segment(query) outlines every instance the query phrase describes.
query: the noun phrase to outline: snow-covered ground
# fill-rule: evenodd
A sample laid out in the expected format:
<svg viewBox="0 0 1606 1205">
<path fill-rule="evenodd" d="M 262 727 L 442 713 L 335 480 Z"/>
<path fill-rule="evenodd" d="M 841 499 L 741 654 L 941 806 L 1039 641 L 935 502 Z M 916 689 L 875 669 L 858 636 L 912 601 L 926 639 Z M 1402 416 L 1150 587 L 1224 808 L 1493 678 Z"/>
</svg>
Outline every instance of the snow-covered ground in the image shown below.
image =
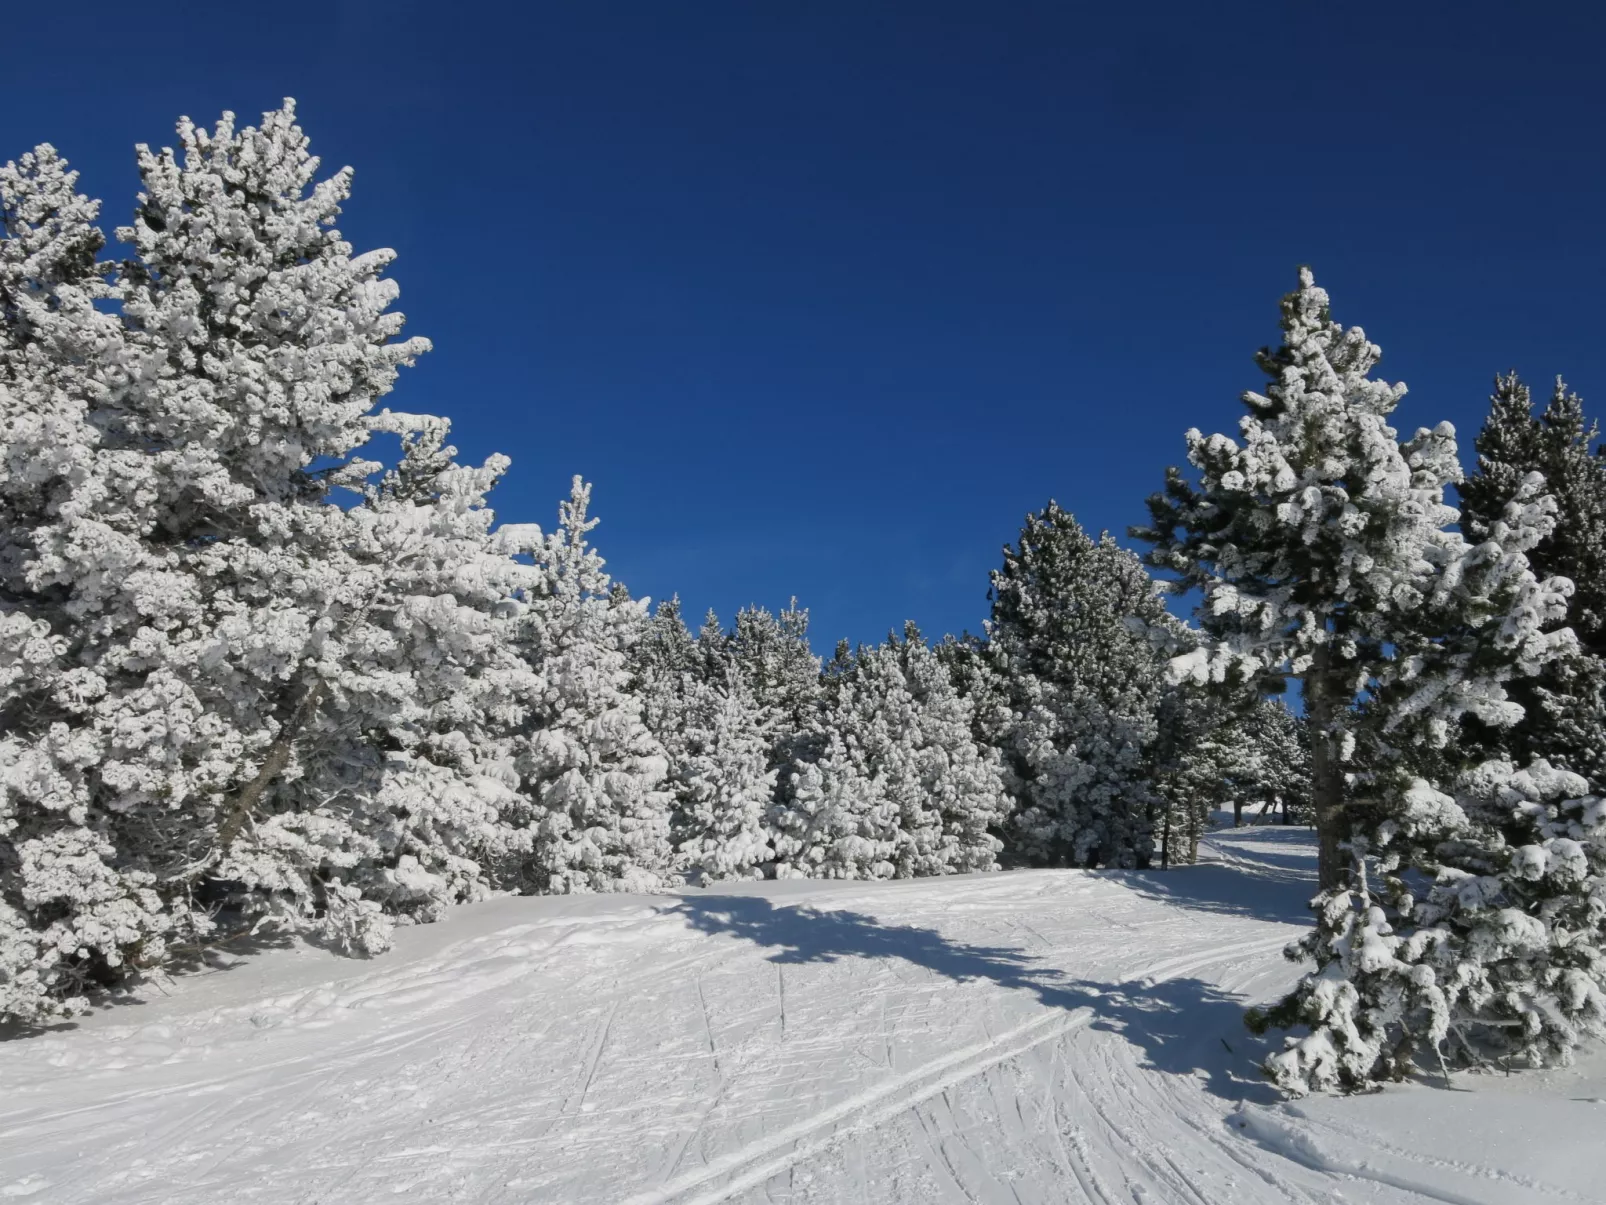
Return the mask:
<svg viewBox="0 0 1606 1205">
<path fill-rule="evenodd" d="M 1402 1087 L 1373 1097 L 1281 1104 L 1253 1073 L 1261 1048 L 1241 1026 L 1243 1003 L 1277 994 L 1297 973 L 1278 953 L 1302 925 L 1313 860 L 1306 831 L 1258 827 L 1211 839 L 1209 864 L 1162 873 L 1025 872 L 887 884 L 776 883 L 675 896 L 512 899 L 457 910 L 446 923 L 404 931 L 393 954 L 359 963 L 303 947 L 273 950 L 179 980 L 71 1029 L 0 1043 L 0 1198 L 47 1202 L 359 1202 L 396 1200 L 684 1205 L 729 1201 L 1134 1203 L 1381 1202 L 1606 1202 L 1606 1057 L 1566 1071 Z"/>
</svg>

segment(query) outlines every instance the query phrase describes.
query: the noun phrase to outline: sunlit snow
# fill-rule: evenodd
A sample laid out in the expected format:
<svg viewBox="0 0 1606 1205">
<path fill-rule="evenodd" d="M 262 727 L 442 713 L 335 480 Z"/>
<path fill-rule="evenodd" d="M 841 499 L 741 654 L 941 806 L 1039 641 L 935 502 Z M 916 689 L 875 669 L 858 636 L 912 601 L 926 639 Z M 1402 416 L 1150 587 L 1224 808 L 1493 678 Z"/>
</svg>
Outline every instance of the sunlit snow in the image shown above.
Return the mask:
<svg viewBox="0 0 1606 1205">
<path fill-rule="evenodd" d="M 1283 991 L 1297 974 L 1279 950 L 1306 925 L 1314 855 L 1307 829 L 1264 826 L 1208 836 L 1203 865 L 1162 872 L 1028 871 L 887 883 L 766 882 L 670 895 L 513 898 L 453 909 L 443 923 L 400 930 L 394 952 L 361 964 L 305 946 L 274 949 L 173 981 L 71 1027 L 0 1044 L 0 1196 L 40 1202 L 613 1202 L 625 1205 L 801 1201 L 1046 1203 L 1475 1202 L 1493 1205 L 1601 1201 L 1597 1130 L 1606 1118 L 1606 1058 L 1565 1071 L 1433 1080 L 1368 1096 L 1281 1103 L 1254 1067 L 1266 1050 L 1242 1028 L 1243 1005 Z"/>
</svg>

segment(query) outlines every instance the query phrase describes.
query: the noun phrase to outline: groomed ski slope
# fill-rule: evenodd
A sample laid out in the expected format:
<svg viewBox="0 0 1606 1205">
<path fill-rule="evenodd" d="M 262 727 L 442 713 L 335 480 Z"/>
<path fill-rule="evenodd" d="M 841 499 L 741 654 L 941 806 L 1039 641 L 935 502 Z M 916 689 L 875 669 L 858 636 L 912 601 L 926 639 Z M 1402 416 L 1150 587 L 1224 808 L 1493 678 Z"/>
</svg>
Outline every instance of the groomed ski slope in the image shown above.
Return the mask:
<svg viewBox="0 0 1606 1205">
<path fill-rule="evenodd" d="M 1305 830 L 1230 830 L 1209 840 L 1209 864 L 1162 873 L 1023 872 L 888 884 L 762 884 L 675 896 L 512 899 L 458 909 L 446 923 L 404 931 L 393 954 L 359 963 L 303 947 L 276 949 L 177 980 L 72 1028 L 0 1044 L 0 1200 L 118 1203 L 461 1201 L 710 1205 L 714 1202 L 993 1203 L 1129 1202 L 1144 1205 L 1426 1201 L 1499 1204 L 1606 1201 L 1606 1060 L 1595 1054 L 1571 1070 L 1402 1087 L 1373 1097 L 1281 1104 L 1253 1075 L 1260 1048 L 1241 1026 L 1243 1002 L 1276 994 L 1298 973 L 1278 953 L 1302 926 L 1313 861 Z"/>
</svg>

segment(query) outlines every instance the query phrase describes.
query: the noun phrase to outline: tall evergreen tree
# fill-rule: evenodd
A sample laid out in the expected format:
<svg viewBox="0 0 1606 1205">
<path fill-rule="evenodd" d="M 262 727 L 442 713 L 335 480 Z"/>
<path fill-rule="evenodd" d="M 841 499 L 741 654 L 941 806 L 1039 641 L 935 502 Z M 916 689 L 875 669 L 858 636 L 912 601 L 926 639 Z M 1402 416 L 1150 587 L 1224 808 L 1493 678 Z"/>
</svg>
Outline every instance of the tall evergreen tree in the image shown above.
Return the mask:
<svg viewBox="0 0 1606 1205">
<path fill-rule="evenodd" d="M 990 656 L 986 639 L 966 633 L 958 637 L 947 635 L 934 648 L 934 654 L 947 673 L 958 694 L 970 703 L 974 735 L 979 742 L 989 748 L 997 749 L 1002 736 L 1009 728 L 1010 718 L 1007 684 Z"/>
<path fill-rule="evenodd" d="M 112 296 L 108 266 L 97 260 L 105 239 L 95 223 L 100 205 L 77 192 L 77 176 L 51 146 L 43 146 L 0 168 L 0 1016 L 38 1021 L 82 1008 L 86 989 L 121 977 L 136 960 L 160 961 L 173 932 L 185 925 L 157 894 L 158 880 L 145 860 L 118 851 L 123 813 L 109 807 L 97 780 L 112 687 L 85 646 L 85 633 L 127 609 L 127 576 L 144 562 L 144 549 L 110 500 L 100 467 L 100 411 L 121 383 L 126 357 L 120 321 L 95 309 L 95 301 Z"/>
<path fill-rule="evenodd" d="M 1473 577 L 1504 582 L 1463 597 L 1467 613 L 1512 639 L 1479 642 L 1474 623 L 1440 612 L 1437 658 L 1476 662 L 1504 667 L 1523 715 L 1505 730 L 1474 721 L 1465 740 L 1415 764 L 1422 771 L 1383 807 L 1375 800 L 1358 814 L 1349 887 L 1318 899 L 1318 927 L 1299 947 L 1318 965 L 1283 1002 L 1250 1018 L 1256 1027 L 1302 1024 L 1310 1029 L 1265 1064 L 1269 1077 L 1290 1092 L 1358 1089 L 1423 1068 L 1564 1064 L 1581 1039 L 1606 1033 L 1606 957 L 1601 950 L 1601 900 L 1606 889 L 1606 811 L 1585 779 L 1540 757 L 1551 750 L 1578 765 L 1592 765 L 1600 727 L 1591 675 L 1599 660 L 1586 647 L 1556 640 L 1546 656 L 1512 656 L 1524 632 L 1533 633 L 1558 612 L 1556 582 L 1536 583 L 1526 568 L 1525 552 L 1552 574 L 1572 570 L 1587 580 L 1574 597 L 1574 612 L 1586 626 L 1596 613 L 1588 576 L 1600 553 L 1577 545 L 1598 521 L 1598 492 L 1580 405 L 1559 383 L 1546 420 L 1533 418 L 1526 390 L 1509 375 L 1498 380 L 1493 410 L 1480 442 L 1480 474 L 1463 487 L 1468 535 L 1481 542 L 1469 558 Z M 1411 688 L 1384 686 L 1366 706 L 1373 715 L 1389 716 Z M 1492 745 L 1529 760 L 1520 770 L 1509 755 L 1469 767 L 1466 756 Z M 1420 656 L 1425 631 L 1418 624 L 1397 647 L 1403 659 Z M 1538 494 L 1541 475 L 1557 483 L 1554 495 Z M 1421 724 L 1407 709 L 1404 732 Z"/>
<path fill-rule="evenodd" d="M 484 497 L 505 463 L 457 467 L 440 420 L 373 411 L 426 341 L 401 339 L 386 251 L 355 255 L 333 225 L 349 189 L 349 171 L 317 182 L 318 165 L 288 103 L 254 127 L 179 125 L 179 152 L 139 150 L 143 188 L 134 224 L 118 233 L 133 254 L 111 280 L 93 258 L 101 239 L 58 158 L 42 153 L 6 172 L 0 356 L 8 400 L 6 436 L 39 441 L 50 424 L 58 452 L 27 466 L 5 458 L 0 666 L 20 655 L 32 668 L 6 685 L 0 776 L 5 841 L 0 856 L 6 1011 L 24 1016 L 163 960 L 172 933 L 203 940 L 216 924 L 277 923 L 359 949 L 381 949 L 395 912 L 427 919 L 447 903 L 488 891 L 495 863 L 521 842 L 509 744 L 527 684 L 501 632 L 522 579 L 512 535 L 493 535 Z M 375 430 L 404 434 L 403 461 L 378 485 L 379 463 L 360 455 Z"/>
<path fill-rule="evenodd" d="M 883 836 L 890 826 L 880 813 L 887 811 L 877 783 L 864 776 L 861 763 L 840 727 L 821 719 L 812 726 L 810 754 L 781 769 L 782 785 L 771 819 L 776 878 L 860 879 L 890 877 L 894 868 L 889 858 L 890 844 Z"/>
<path fill-rule="evenodd" d="M 1204 644 L 1178 658 L 1173 668 L 1196 681 L 1302 682 L 1312 745 L 1312 802 L 1319 833 L 1321 883 L 1316 928 L 1293 952 L 1318 964 L 1276 1008 L 1250 1016 L 1254 1025 L 1303 1023 L 1311 1029 L 1266 1064 L 1269 1074 L 1290 1091 L 1368 1084 L 1426 1054 L 1444 1057 L 1434 998 L 1436 978 L 1451 965 L 1469 982 L 1504 954 L 1475 933 L 1463 940 L 1436 926 L 1422 877 L 1446 885 L 1471 861 L 1495 856 L 1506 838 L 1494 824 L 1451 824 L 1453 802 L 1435 783 L 1452 787 L 1467 760 L 1460 739 L 1469 722 L 1503 728 L 1523 715 L 1502 684 L 1533 673 L 1572 647 L 1572 633 L 1560 628 L 1570 587 L 1563 579 L 1537 579 L 1524 556 L 1548 533 L 1556 508 L 1535 477 L 1525 480 L 1477 544 L 1452 527 L 1459 515 L 1444 503 L 1444 489 L 1459 479 L 1453 430 L 1446 424 L 1401 443 L 1385 421 L 1404 392 L 1368 376 L 1381 353 L 1360 332 L 1332 322 L 1325 294 L 1302 269 L 1299 289 L 1283 301 L 1284 345 L 1259 357 L 1272 382 L 1265 394 L 1247 394 L 1242 442 L 1189 432 L 1190 459 L 1201 476 L 1197 486 L 1172 469 L 1165 493 L 1151 499 L 1153 563 L 1178 573 L 1177 589 L 1200 588 Z M 1401 835 L 1453 828 L 1473 849 L 1458 867 L 1437 842 Z M 1480 1005 L 1471 997 L 1444 1013 L 1450 1023 Z M 1423 962 L 1423 953 L 1443 941 L 1446 963 Z M 1504 890 L 1496 873 L 1485 885 L 1495 900 Z"/>
<path fill-rule="evenodd" d="M 972 739 L 970 708 L 913 624 L 880 646 L 839 651 L 827 668 L 826 700 L 814 739 L 803 744 L 810 751 L 789 769 L 791 788 L 775 811 L 776 849 L 785 874 L 851 878 L 898 878 L 993 869 L 999 842 L 989 831 L 1000 822 L 1007 807 L 997 760 Z"/>
<path fill-rule="evenodd" d="M 678 595 L 658 604 L 640 639 L 632 648 L 631 662 L 635 678 L 643 690 L 650 690 L 650 684 L 657 681 L 678 681 L 683 674 L 697 673 L 701 659 L 695 639 L 685 624 Z"/>
<path fill-rule="evenodd" d="M 726 652 L 758 706 L 771 716 L 776 744 L 784 743 L 786 732 L 802 728 L 811 719 L 818 699 L 820 662 L 811 650 L 808 639 L 809 611 L 798 607 L 795 597 L 778 615 L 755 605 L 740 610 L 724 643 Z"/>
<path fill-rule="evenodd" d="M 1556 525 L 1526 555 L 1538 575 L 1565 577 L 1574 584 L 1567 618 L 1578 640 L 1577 654 L 1546 664 L 1537 675 L 1511 681 L 1511 696 L 1524 707 L 1524 717 L 1509 729 L 1484 735 L 1494 748 L 1521 763 L 1539 757 L 1587 776 L 1598 787 L 1606 786 L 1606 460 L 1593 450 L 1599 429 L 1584 416 L 1581 400 L 1558 379 L 1548 404 L 1536 416 L 1528 389 L 1513 372 L 1496 379 L 1490 412 L 1477 439 L 1478 470 L 1459 487 L 1464 526 L 1472 539 L 1486 539 L 1533 474 L 1540 474 L 1556 507 Z"/>
<path fill-rule="evenodd" d="M 1284 822 L 1308 820 L 1310 757 L 1308 730 L 1304 716 L 1295 714 L 1278 699 L 1260 699 L 1234 728 L 1242 737 L 1233 740 L 1228 766 L 1236 802 L 1244 806 L 1258 803 L 1264 809 L 1277 809 Z"/>
<path fill-rule="evenodd" d="M 1212 814 L 1228 802 L 1218 734 L 1229 722 L 1216 692 L 1191 682 L 1181 682 L 1164 693 L 1157 711 L 1159 734 L 1150 751 L 1149 763 L 1156 796 L 1152 820 L 1157 857 L 1162 868 L 1196 862 L 1200 840 L 1212 823 Z"/>
<path fill-rule="evenodd" d="M 1172 468 L 1164 492 L 1150 498 L 1151 524 L 1132 533 L 1151 543 L 1150 564 L 1175 573 L 1171 589 L 1203 591 L 1198 620 L 1209 640 L 1176 667 L 1201 681 L 1238 677 L 1277 691 L 1289 678 L 1301 681 L 1312 746 L 1312 803 L 1319 835 L 1320 879 L 1325 890 L 1344 882 L 1347 782 L 1363 722 L 1362 699 L 1388 700 L 1371 707 L 1379 757 L 1419 746 L 1443 748 L 1464 716 L 1507 725 L 1522 714 L 1500 685 L 1504 679 L 1557 655 L 1566 639 L 1546 632 L 1565 607 L 1565 583 L 1536 581 L 1522 557 L 1544 520 L 1543 498 L 1524 496 L 1499 539 L 1471 546 L 1451 528 L 1458 514 L 1444 502 L 1444 488 L 1460 479 L 1453 429 L 1446 423 L 1401 442 L 1387 420 L 1406 390 L 1369 376 L 1381 354 L 1360 329 L 1333 322 L 1325 294 L 1303 268 L 1298 289 L 1282 302 L 1282 346 L 1257 358 L 1270 382 L 1264 393 L 1246 392 L 1241 441 L 1188 431 L 1189 460 L 1200 475 L 1197 486 Z"/>
<path fill-rule="evenodd" d="M 974 740 L 973 706 L 957 688 L 942 662 L 912 622 L 906 624 L 901 639 L 889 640 L 889 651 L 896 654 L 899 671 L 913 703 L 914 729 L 903 738 L 911 753 L 906 772 L 912 772 L 905 791 L 936 812 L 942 829 L 937 847 L 925 854 L 924 865 L 911 859 L 912 873 L 948 873 L 995 869 L 1002 842 L 993 834 L 1005 824 L 1010 808 L 998 752 Z"/>
<path fill-rule="evenodd" d="M 391 912 L 425 919 L 490 889 L 490 864 L 511 854 L 520 815 L 508 731 L 524 710 L 528 684 L 505 648 L 509 593 L 531 580 L 508 556 L 528 548 L 492 530 L 485 495 L 507 464 L 498 457 L 479 470 L 456 465 L 442 420 L 373 410 L 428 341 L 402 338 L 387 250 L 355 255 L 333 225 L 351 184 L 349 168 L 323 181 L 291 103 L 240 130 L 228 114 L 211 133 L 181 121 L 180 152 L 139 150 L 143 187 L 134 224 L 118 233 L 136 252 L 122 268 L 118 297 L 136 369 L 104 422 L 103 461 L 151 551 L 148 568 L 132 576 L 134 629 L 104 662 L 136 683 L 119 702 L 124 729 L 133 714 L 166 741 L 114 741 L 100 777 L 124 808 L 140 808 L 151 827 L 173 826 L 166 858 L 189 845 L 181 870 L 166 866 L 167 881 L 194 885 L 200 899 L 321 931 L 327 939 L 370 950 L 383 946 Z M 403 459 L 378 487 L 367 484 L 382 465 L 361 455 L 375 431 L 403 435 Z M 337 491 L 355 492 L 362 503 L 344 507 Z"/>
<path fill-rule="evenodd" d="M 288 103 L 256 126 L 237 129 L 230 114 L 210 133 L 185 120 L 178 125 L 180 152 L 138 149 L 143 191 L 133 225 L 118 232 L 136 253 L 123 267 L 119 299 L 138 369 L 106 436 L 107 472 L 142 488 L 125 490 L 153 555 L 138 577 L 137 623 L 107 665 L 138 683 L 119 701 L 120 719 L 166 739 L 115 742 L 100 772 L 122 806 L 147 809 L 155 823 L 199 821 L 215 843 L 186 872 L 239 887 L 229 900 L 292 925 L 313 917 L 329 938 L 371 948 L 385 940 L 377 906 L 349 881 L 349 872 L 376 855 L 384 820 L 361 789 L 354 807 L 345 767 L 368 762 L 369 731 L 385 723 L 358 703 L 373 698 L 363 650 L 384 640 L 374 618 L 396 547 L 371 557 L 363 518 L 333 503 L 332 488 L 357 489 L 376 466 L 356 455 L 370 437 L 369 414 L 404 366 L 430 347 L 424 339 L 397 341 L 403 319 L 387 310 L 398 289 L 381 276 L 392 252 L 356 256 L 332 225 L 351 185 L 349 169 L 316 183 L 318 165 Z M 171 811 L 174 794 L 200 808 L 198 817 Z"/>
<path fill-rule="evenodd" d="M 641 699 L 643 719 L 663 747 L 673 768 L 684 751 L 688 689 L 693 680 L 707 682 L 702 653 L 683 620 L 678 596 L 660 603 L 650 619 L 646 619 L 629 652 L 630 691 Z"/>
<path fill-rule="evenodd" d="M 1005 834 L 1006 856 L 1035 865 L 1146 866 L 1152 853 L 1154 796 L 1146 752 L 1157 733 L 1157 710 L 1165 687 L 1163 666 L 1144 630 L 1164 622 L 1165 606 L 1139 560 L 1106 534 L 1095 540 L 1053 501 L 1042 512 L 1028 516 L 1017 546 L 1005 548 L 1003 567 L 992 574 L 992 616 L 988 626 L 987 657 L 1008 701 L 1007 712 L 994 712 L 1004 725 L 989 741 L 1003 750 L 1008 785 L 1017 805 Z"/>
<path fill-rule="evenodd" d="M 630 656 L 634 669 L 632 689 L 642 697 L 644 719 L 663 747 L 669 764 L 668 784 L 674 795 L 671 831 L 678 865 L 706 881 L 761 876 L 774 858 L 767 824 L 778 772 L 770 763 L 770 723 L 736 669 L 716 616 L 708 615 L 701 638 L 694 638 L 682 619 L 678 597 L 660 604 Z"/>
<path fill-rule="evenodd" d="M 598 522 L 589 516 L 590 486 L 576 476 L 569 497 L 560 507 L 559 525 L 536 553 L 543 580 L 529 598 L 519 625 L 518 645 L 540 679 L 521 762 L 525 787 L 536 803 L 539 818 L 526 887 L 542 892 L 653 890 L 673 880 L 667 756 L 643 720 L 643 700 L 630 690 L 629 648 L 642 631 L 645 604 L 616 598 L 602 559 L 585 538 Z"/>
<path fill-rule="evenodd" d="M 763 714 L 734 672 L 721 684 L 687 674 L 683 675 L 684 699 L 682 726 L 671 756 L 671 780 L 676 793 L 674 836 L 681 864 L 707 881 L 734 878 L 762 878 L 775 859 L 769 824 L 777 771 L 770 767 Z"/>
<path fill-rule="evenodd" d="M 384 736 L 371 743 L 366 767 L 344 746 L 323 750 L 310 732 L 302 756 L 344 763 L 348 794 L 371 798 L 380 820 L 373 833 L 378 848 L 347 880 L 389 912 L 433 920 L 449 904 L 485 897 L 531 849 L 532 806 L 519 788 L 518 739 L 540 684 L 534 668 L 517 652 L 513 638 L 523 610 L 518 597 L 538 588 L 543 574 L 523 560 L 540 548 L 538 529 L 528 525 L 494 525 L 487 497 L 508 467 L 507 458 L 495 455 L 481 467 L 459 465 L 444 418 L 384 412 L 374 418 L 372 429 L 401 435 L 403 453 L 395 468 L 369 489 L 352 515 L 367 536 L 366 560 L 385 569 L 384 585 L 370 603 L 369 617 L 379 640 L 353 648 L 365 672 L 346 686 L 369 714 L 385 717 Z"/>
<path fill-rule="evenodd" d="M 773 819 L 781 875 L 844 878 L 910 877 L 923 852 L 940 844 L 940 820 L 921 797 L 910 792 L 908 737 L 914 726 L 915 703 L 894 659 L 881 647 L 849 650 L 844 641 L 825 668 L 824 702 L 812 725 L 793 743 L 802 753 L 785 772 L 791 789 L 783 794 Z"/>
<path fill-rule="evenodd" d="M 709 681 L 718 682 L 733 674 L 757 710 L 767 751 L 767 768 L 775 772 L 775 806 L 782 809 L 788 807 L 799 764 L 816 762 L 825 752 L 826 740 L 822 717 L 821 663 L 808 644 L 808 612 L 793 601 L 778 616 L 755 605 L 740 610 L 730 630 L 725 632 L 713 610 L 708 612 L 696 642 L 703 661 L 699 671 Z"/>
</svg>

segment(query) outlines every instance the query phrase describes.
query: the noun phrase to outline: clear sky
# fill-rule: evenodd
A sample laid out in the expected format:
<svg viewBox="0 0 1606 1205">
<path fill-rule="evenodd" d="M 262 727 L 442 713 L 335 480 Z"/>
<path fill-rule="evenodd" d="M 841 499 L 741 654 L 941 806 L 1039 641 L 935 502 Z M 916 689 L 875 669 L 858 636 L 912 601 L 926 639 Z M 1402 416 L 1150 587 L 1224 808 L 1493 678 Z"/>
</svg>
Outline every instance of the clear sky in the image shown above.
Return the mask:
<svg viewBox="0 0 1606 1205">
<path fill-rule="evenodd" d="M 679 592 L 692 613 L 798 598 L 812 609 L 817 650 L 915 619 L 931 635 L 981 626 L 989 571 L 1026 512 L 1055 497 L 1091 527 L 1124 531 L 1181 450 L 1184 429 L 1235 430 L 1241 390 L 1260 384 L 1250 354 L 1275 336 L 1276 301 L 1309 261 L 1345 323 L 1360 323 L 1385 350 L 1384 375 L 1410 383 L 1399 426 L 1455 421 L 1467 456 L 1494 372 L 1515 366 L 1540 392 L 1557 371 L 1606 412 L 1601 293 L 1605 15 L 1593 4 L 1389 4 L 763 3 L 531 3 L 101 4 L 8 8 L 0 159 L 50 140 L 72 159 L 116 226 L 133 205 L 132 144 L 165 144 L 180 113 L 208 125 L 227 107 L 248 120 L 292 94 L 324 164 L 358 169 L 343 229 L 359 249 L 392 246 L 410 332 L 429 335 L 438 349 L 402 380 L 392 406 L 447 414 L 467 455 L 505 451 L 515 462 L 495 501 L 504 519 L 549 522 L 573 472 L 594 480 L 598 548 L 637 595 Z"/>
</svg>

